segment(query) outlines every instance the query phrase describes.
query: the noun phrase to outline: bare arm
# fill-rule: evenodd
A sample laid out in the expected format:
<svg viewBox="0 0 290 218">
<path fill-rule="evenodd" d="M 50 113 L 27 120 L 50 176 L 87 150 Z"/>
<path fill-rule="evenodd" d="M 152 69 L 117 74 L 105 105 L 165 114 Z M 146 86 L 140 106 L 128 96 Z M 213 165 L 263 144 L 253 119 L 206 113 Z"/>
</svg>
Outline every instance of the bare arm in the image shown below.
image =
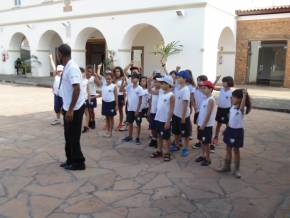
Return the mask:
<svg viewBox="0 0 290 218">
<path fill-rule="evenodd" d="M 215 86 L 217 84 L 221 77 L 221 75 L 217 76 L 215 81 L 213 85 Z"/>
<path fill-rule="evenodd" d="M 240 105 L 240 109 L 242 112 L 243 114 L 244 112 L 245 105 L 246 103 L 247 91 L 245 88 L 243 91 L 243 97 Z"/>
<path fill-rule="evenodd" d="M 69 107 L 69 111 L 73 111 L 79 97 L 80 91 L 80 84 L 74 84 L 72 85 L 73 89 L 72 99 Z"/>
<path fill-rule="evenodd" d="M 114 89 L 115 103 L 115 109 L 117 112 L 118 108 L 118 90 L 116 85 Z"/>
<path fill-rule="evenodd" d="M 139 99 L 137 109 L 135 115 L 136 117 L 138 115 L 141 107 L 142 101 L 143 96 L 140 96 Z"/>
<path fill-rule="evenodd" d="M 101 86 L 102 84 L 101 78 L 102 78 L 100 74 L 100 72 L 102 65 L 100 64 L 99 66 L 98 64 L 97 73 L 94 73 L 95 78 L 95 82 L 97 86 Z"/>
<path fill-rule="evenodd" d="M 56 74 L 56 66 L 51 53 L 50 55 L 49 53 L 50 63 L 53 69 L 53 76 L 57 75 Z"/>
<path fill-rule="evenodd" d="M 127 65 L 124 69 L 124 74 L 127 78 L 129 74 L 128 73 L 129 70 L 133 64 L 133 61 L 131 61 L 129 65 Z"/>
<path fill-rule="evenodd" d="M 182 117 L 182 122 L 185 123 L 185 120 L 188 107 L 189 103 L 189 101 L 188 100 L 184 100 L 182 104 L 183 104 Z"/>
</svg>

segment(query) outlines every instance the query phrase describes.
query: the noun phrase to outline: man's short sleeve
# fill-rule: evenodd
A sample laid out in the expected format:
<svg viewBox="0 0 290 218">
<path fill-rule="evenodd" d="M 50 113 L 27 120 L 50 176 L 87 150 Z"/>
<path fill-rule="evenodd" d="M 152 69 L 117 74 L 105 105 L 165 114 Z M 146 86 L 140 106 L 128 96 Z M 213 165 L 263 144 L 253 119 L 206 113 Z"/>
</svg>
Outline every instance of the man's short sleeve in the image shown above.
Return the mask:
<svg viewBox="0 0 290 218">
<path fill-rule="evenodd" d="M 72 85 L 75 84 L 81 84 L 82 79 L 81 77 L 81 73 L 79 69 L 80 68 L 73 67 L 72 66 L 70 70 L 69 68 L 68 77 L 69 75 L 69 80 Z"/>
</svg>

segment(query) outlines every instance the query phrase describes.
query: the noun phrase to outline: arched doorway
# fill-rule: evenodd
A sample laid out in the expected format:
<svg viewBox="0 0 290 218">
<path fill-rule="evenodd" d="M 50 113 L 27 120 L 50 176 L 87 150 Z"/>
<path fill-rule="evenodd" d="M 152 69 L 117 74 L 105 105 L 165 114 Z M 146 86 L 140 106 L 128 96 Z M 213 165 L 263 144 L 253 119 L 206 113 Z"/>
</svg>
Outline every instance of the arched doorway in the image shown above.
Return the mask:
<svg viewBox="0 0 290 218">
<path fill-rule="evenodd" d="M 31 73 L 31 58 L 30 45 L 28 40 L 26 36 L 22 33 L 15 33 L 10 40 L 8 52 L 9 52 L 9 57 L 8 62 L 9 60 L 9 65 L 8 74 L 12 74 L 9 72 L 12 72 L 18 75 L 23 75 L 27 73 Z"/>
<path fill-rule="evenodd" d="M 227 76 L 232 76 L 234 79 L 235 63 L 235 40 L 234 35 L 231 29 L 227 27 L 225 28 L 224 28 L 220 36 L 218 44 L 217 65 L 217 75 L 221 75 L 222 77 Z"/>
<path fill-rule="evenodd" d="M 161 34 L 157 28 L 151 25 L 147 24 L 139 24 L 134 26 L 128 30 L 123 40 L 121 52 L 122 52 L 122 63 L 128 63 L 132 60 L 134 63 L 134 65 L 142 68 L 145 75 L 149 75 L 155 70 L 161 68 L 160 59 L 154 55 L 154 50 L 156 46 L 162 44 L 164 40 Z"/>
<path fill-rule="evenodd" d="M 36 58 L 40 61 L 40 65 L 38 71 L 38 76 L 51 76 L 53 71 L 52 67 L 50 63 L 49 55 L 52 54 L 53 59 L 56 64 L 60 64 L 57 62 L 56 53 L 57 49 L 63 42 L 63 41 L 60 35 L 56 32 L 52 30 L 47 30 L 49 31 L 44 32 L 40 38 L 37 49 L 37 56 Z"/>
<path fill-rule="evenodd" d="M 107 47 L 106 40 L 103 34 L 97 29 L 92 27 L 88 27 L 88 28 L 83 29 L 78 35 L 76 39 L 74 49 L 75 47 L 75 52 L 79 53 L 78 57 L 75 59 L 79 59 L 79 65 L 84 67 L 86 67 L 82 65 L 94 65 L 96 66 L 102 63 L 105 64 L 106 60 L 106 51 Z"/>
</svg>

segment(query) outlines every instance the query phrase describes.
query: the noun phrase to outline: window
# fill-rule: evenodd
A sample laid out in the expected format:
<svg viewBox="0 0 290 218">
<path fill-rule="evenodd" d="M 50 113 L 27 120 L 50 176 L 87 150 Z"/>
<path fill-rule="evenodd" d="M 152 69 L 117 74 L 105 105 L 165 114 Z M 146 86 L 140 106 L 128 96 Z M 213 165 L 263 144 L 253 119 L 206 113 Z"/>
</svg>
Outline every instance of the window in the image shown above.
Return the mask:
<svg viewBox="0 0 290 218">
<path fill-rule="evenodd" d="M 15 6 L 21 6 L 21 0 L 15 0 Z"/>
</svg>

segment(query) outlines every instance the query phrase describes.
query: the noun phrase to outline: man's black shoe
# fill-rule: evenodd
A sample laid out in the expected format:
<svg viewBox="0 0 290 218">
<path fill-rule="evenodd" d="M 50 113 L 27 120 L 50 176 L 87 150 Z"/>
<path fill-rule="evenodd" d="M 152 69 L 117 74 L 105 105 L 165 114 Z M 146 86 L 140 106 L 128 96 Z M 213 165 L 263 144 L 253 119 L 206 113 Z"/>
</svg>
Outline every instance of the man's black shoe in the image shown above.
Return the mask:
<svg viewBox="0 0 290 218">
<path fill-rule="evenodd" d="M 76 171 L 85 170 L 86 168 L 85 164 L 84 163 L 82 164 L 75 164 L 67 165 L 63 168 L 67 170 Z"/>
</svg>

